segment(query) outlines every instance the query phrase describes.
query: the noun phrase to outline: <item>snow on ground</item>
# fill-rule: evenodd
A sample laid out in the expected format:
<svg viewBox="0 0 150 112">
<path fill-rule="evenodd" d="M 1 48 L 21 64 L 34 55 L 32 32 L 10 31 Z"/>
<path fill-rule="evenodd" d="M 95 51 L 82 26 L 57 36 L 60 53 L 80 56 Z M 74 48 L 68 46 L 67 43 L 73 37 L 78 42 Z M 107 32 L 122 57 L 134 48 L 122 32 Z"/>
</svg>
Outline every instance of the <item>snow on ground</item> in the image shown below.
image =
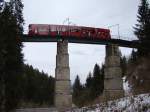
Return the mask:
<svg viewBox="0 0 150 112">
<path fill-rule="evenodd" d="M 85 107 L 78 109 L 74 109 L 71 111 L 69 112 L 150 112 L 150 93 L 146 93 L 148 94 L 144 94 L 133 96 L 127 97 L 112 101 L 106 102 L 108 103 L 103 103 L 99 104 L 89 107 Z"/>
</svg>

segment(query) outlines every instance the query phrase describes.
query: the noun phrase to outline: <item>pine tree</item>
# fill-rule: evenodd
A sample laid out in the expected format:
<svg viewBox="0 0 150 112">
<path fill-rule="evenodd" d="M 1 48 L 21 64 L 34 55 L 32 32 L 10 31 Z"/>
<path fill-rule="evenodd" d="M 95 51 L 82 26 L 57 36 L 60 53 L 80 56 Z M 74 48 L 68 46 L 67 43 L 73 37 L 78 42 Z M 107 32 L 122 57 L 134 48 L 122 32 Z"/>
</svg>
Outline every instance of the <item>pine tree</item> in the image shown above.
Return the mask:
<svg viewBox="0 0 150 112">
<path fill-rule="evenodd" d="M 90 89 L 92 85 L 92 75 L 90 71 L 87 78 L 86 77 L 86 81 L 85 85 L 86 89 Z"/>
<path fill-rule="evenodd" d="M 24 89 L 25 89 L 24 97 L 23 101 L 28 104 L 29 103 L 34 104 L 38 104 L 40 107 L 42 104 L 53 105 L 54 93 L 54 78 L 50 76 L 49 76 L 43 72 L 39 72 L 39 70 L 35 69 L 31 66 L 27 65 L 24 65 L 25 77 L 25 85 Z"/>
<path fill-rule="evenodd" d="M 2 11 L 4 4 L 4 0 L 0 0 L 0 13 Z"/>
<path fill-rule="evenodd" d="M 77 75 L 74 82 L 73 87 L 73 96 L 72 94 L 73 98 L 73 102 L 77 105 L 81 105 L 80 104 L 81 100 L 80 102 L 81 98 L 80 100 L 81 96 L 83 87 L 80 81 L 80 79 L 78 75 Z"/>
<path fill-rule="evenodd" d="M 104 80 L 103 75 L 100 68 L 98 64 L 95 64 L 93 72 L 92 88 L 91 89 L 91 97 L 94 99 L 99 96 L 102 92 L 103 90 L 103 85 L 104 87 L 103 82 Z"/>
<path fill-rule="evenodd" d="M 5 86 L 5 108 L 5 112 L 7 112 L 15 108 L 18 104 L 21 98 L 22 93 L 23 93 L 21 85 L 22 85 L 22 77 L 23 71 L 22 67 L 23 63 L 23 54 L 21 53 L 22 49 L 22 44 L 20 40 L 19 41 L 20 36 L 23 32 L 22 33 L 23 29 L 22 25 L 20 22 L 17 18 L 16 14 L 18 12 L 11 7 L 11 1 L 10 3 L 6 3 L 3 11 L 1 14 L 0 27 L 1 25 L 0 36 L 4 40 L 1 42 L 3 42 L 5 46 L 3 47 L 2 52 L 4 52 L 2 56 L 5 58 L 3 59 L 5 64 L 2 70 L 3 70 L 3 78 Z M 12 6 L 15 7 L 15 6 L 16 5 Z"/>
<path fill-rule="evenodd" d="M 149 51 L 150 37 L 150 29 L 149 31 L 150 27 L 150 9 L 149 5 L 148 0 L 141 0 L 141 4 L 139 6 L 137 18 L 138 24 L 137 23 L 135 29 L 134 27 L 135 31 L 136 32 L 134 32 L 137 37 L 141 42 L 141 48 L 138 49 L 139 53 L 139 55 L 147 55 Z"/>
<path fill-rule="evenodd" d="M 3 35 L 3 13 L 0 8 L 0 25 L 1 26 L 0 31 L 0 112 L 4 112 L 5 106 L 5 89 L 4 74 L 4 70 L 5 62 L 5 58 L 4 58 L 6 53 L 5 48 L 4 40 Z M 1 8 L 2 4 L 2 1 L 0 4 L 1 4 L 0 7 L 1 9 L 2 7 Z"/>
<path fill-rule="evenodd" d="M 81 84 L 79 76 L 77 75 L 74 83 L 73 86 L 74 95 L 76 96 L 80 95 L 78 94 L 82 89 L 82 84 Z"/>
<path fill-rule="evenodd" d="M 137 52 L 133 49 L 129 58 L 128 63 L 131 64 L 136 64 L 138 59 Z"/>
<path fill-rule="evenodd" d="M 101 71 L 101 94 L 103 92 L 104 88 L 104 72 L 105 66 L 106 65 L 102 64 Z"/>
<path fill-rule="evenodd" d="M 92 101 L 91 92 L 92 94 L 91 88 L 92 90 L 92 84 L 93 80 L 92 73 L 90 71 L 86 79 L 84 92 L 85 96 L 84 94 L 85 98 L 84 101 L 85 103 L 88 102 Z"/>
<path fill-rule="evenodd" d="M 122 70 L 122 77 L 126 75 L 127 69 L 127 60 L 125 56 L 121 57 L 120 61 L 120 65 Z"/>
<path fill-rule="evenodd" d="M 13 11 L 14 16 L 15 16 L 17 24 L 19 29 L 17 33 L 20 34 L 24 33 L 23 32 L 24 19 L 23 18 L 23 7 L 24 7 L 22 3 L 22 0 L 10 0 L 10 4 L 11 8 Z"/>
</svg>

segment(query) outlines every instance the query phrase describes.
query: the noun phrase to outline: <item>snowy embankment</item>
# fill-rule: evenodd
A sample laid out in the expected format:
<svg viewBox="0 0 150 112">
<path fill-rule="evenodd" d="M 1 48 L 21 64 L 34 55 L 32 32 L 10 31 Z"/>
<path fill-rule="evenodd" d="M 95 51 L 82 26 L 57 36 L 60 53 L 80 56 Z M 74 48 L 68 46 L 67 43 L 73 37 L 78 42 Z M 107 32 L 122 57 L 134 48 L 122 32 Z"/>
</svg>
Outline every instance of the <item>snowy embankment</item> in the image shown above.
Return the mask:
<svg viewBox="0 0 150 112">
<path fill-rule="evenodd" d="M 78 109 L 73 109 L 72 112 L 150 112 L 150 93 L 146 94 L 143 94 L 129 97 L 125 97 L 117 100 L 106 102 L 108 103 L 103 103 L 99 104 L 89 107 L 85 107 Z"/>
</svg>

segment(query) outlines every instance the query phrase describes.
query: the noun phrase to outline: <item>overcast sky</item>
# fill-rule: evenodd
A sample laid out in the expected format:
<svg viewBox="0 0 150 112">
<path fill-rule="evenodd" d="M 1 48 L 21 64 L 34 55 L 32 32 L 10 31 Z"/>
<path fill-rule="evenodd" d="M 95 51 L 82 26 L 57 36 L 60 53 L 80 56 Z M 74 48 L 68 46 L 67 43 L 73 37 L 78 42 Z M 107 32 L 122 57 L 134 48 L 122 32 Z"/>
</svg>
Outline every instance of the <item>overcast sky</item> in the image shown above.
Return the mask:
<svg viewBox="0 0 150 112">
<path fill-rule="evenodd" d="M 24 6 L 25 31 L 27 33 L 29 23 L 30 24 L 62 24 L 65 19 L 69 17 L 72 23 L 78 25 L 105 28 L 107 28 L 112 25 L 119 24 L 119 34 L 124 37 L 131 38 L 135 37 L 133 33 L 133 27 L 136 22 L 136 18 L 139 2 L 139 0 L 23 0 Z M 104 62 L 105 54 L 105 46 L 99 45 L 72 44 L 69 44 L 70 67 L 71 73 L 71 80 L 73 81 L 76 75 L 79 74 L 82 82 L 84 82 L 87 74 L 91 71 L 96 63 L 100 65 Z M 42 71 L 42 70 L 50 75 L 55 76 L 56 47 L 56 43 L 24 43 L 23 52 L 25 56 L 25 62 Z M 118 35 L 118 26 L 114 26 L 110 28 L 112 35 Z M 126 48 L 121 48 L 122 54 L 125 55 L 129 55 L 132 49 Z"/>
</svg>

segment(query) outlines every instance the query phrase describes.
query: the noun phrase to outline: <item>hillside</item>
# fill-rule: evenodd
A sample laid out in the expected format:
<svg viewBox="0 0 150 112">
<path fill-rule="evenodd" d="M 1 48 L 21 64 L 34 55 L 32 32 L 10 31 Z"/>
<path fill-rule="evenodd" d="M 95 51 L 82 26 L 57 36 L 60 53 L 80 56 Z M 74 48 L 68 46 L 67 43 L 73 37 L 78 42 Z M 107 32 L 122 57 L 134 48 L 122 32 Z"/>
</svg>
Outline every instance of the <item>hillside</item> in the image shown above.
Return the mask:
<svg viewBox="0 0 150 112">
<path fill-rule="evenodd" d="M 136 61 L 129 64 L 127 70 L 128 68 L 127 73 L 127 79 L 126 79 L 129 84 L 129 88 L 131 88 L 130 94 L 131 92 L 134 96 L 136 94 L 149 93 L 150 91 L 150 85 L 149 87 L 150 83 L 150 59 L 149 61 L 150 56 L 148 57 L 138 58 Z"/>
<path fill-rule="evenodd" d="M 146 93 L 148 94 L 142 94 L 134 96 L 126 97 L 116 100 L 107 102 L 108 103 L 103 103 L 94 105 L 90 107 L 85 107 L 78 109 L 77 108 L 72 110 L 73 111 L 67 111 L 70 112 L 150 112 L 150 93 Z"/>
</svg>

